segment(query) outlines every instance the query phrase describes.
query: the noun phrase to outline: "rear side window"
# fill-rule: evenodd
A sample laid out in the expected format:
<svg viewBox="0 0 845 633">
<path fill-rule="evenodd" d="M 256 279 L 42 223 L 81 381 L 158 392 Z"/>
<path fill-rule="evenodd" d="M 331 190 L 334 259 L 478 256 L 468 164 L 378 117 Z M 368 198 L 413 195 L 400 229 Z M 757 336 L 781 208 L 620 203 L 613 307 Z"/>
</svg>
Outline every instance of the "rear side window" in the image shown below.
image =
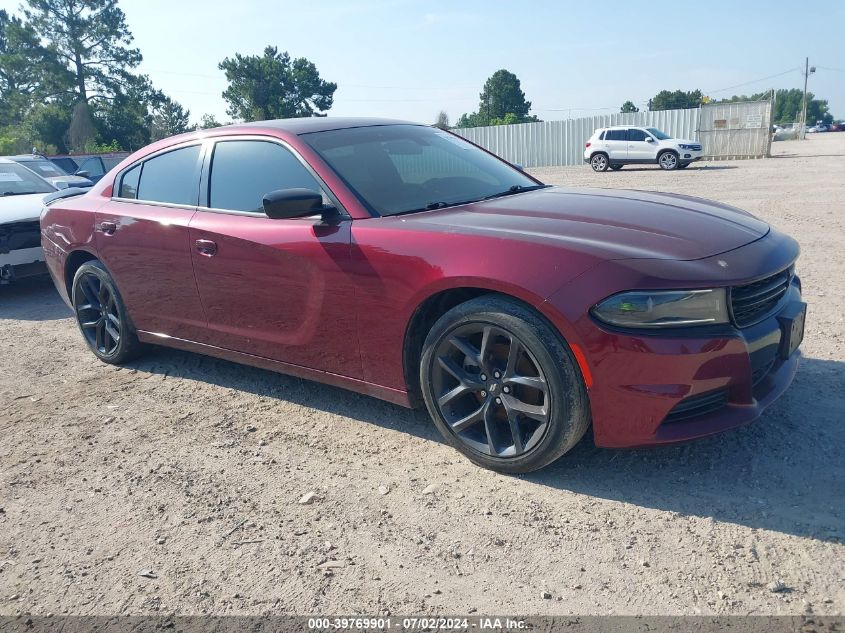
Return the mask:
<svg viewBox="0 0 845 633">
<path fill-rule="evenodd" d="M 119 198 L 136 199 L 137 197 L 139 179 L 141 172 L 141 164 L 139 164 L 123 174 L 118 195 Z"/>
<path fill-rule="evenodd" d="M 642 130 L 636 129 L 628 129 L 628 141 L 645 141 L 648 135 Z"/>
<path fill-rule="evenodd" d="M 145 161 L 137 189 L 137 199 L 147 201 L 186 205 L 197 205 L 200 164 L 199 165 L 200 145 L 194 145 L 165 153 Z"/>
<path fill-rule="evenodd" d="M 215 146 L 210 173 L 209 196 L 209 207 L 219 209 L 263 213 L 262 199 L 266 194 L 276 190 L 294 188 L 305 188 L 321 192 L 321 187 L 304 165 L 287 149 L 273 141 L 220 141 Z"/>
<path fill-rule="evenodd" d="M 627 140 L 627 130 L 623 129 L 611 129 L 606 132 L 605 140 L 614 141 L 623 141 Z"/>
<path fill-rule="evenodd" d="M 602 131 L 599 136 L 599 140 L 604 140 L 605 138 L 606 131 Z"/>
</svg>

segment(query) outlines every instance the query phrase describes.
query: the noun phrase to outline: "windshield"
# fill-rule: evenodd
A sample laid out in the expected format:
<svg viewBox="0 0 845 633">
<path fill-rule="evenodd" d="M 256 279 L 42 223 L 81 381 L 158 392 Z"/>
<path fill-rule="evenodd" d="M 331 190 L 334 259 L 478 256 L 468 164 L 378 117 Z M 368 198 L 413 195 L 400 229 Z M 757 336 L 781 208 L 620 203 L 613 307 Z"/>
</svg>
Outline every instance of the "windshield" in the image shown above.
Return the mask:
<svg viewBox="0 0 845 633">
<path fill-rule="evenodd" d="M 50 178 L 54 177 L 67 176 L 68 174 L 55 164 L 48 160 L 44 159 L 45 160 L 31 160 L 21 161 L 22 164 L 29 169 L 36 172 L 39 175 L 44 178 Z"/>
<path fill-rule="evenodd" d="M 438 129 L 413 125 L 387 125 L 344 129 L 305 134 L 301 136 L 337 173 L 369 209 L 381 215 L 391 215 L 421 210 L 439 208 L 522 191 L 542 186 L 522 172 L 458 137 Z"/>
<path fill-rule="evenodd" d="M 646 128 L 649 133 L 659 140 L 664 140 L 671 139 L 672 137 L 658 129 L 654 128 Z"/>
<path fill-rule="evenodd" d="M 46 193 L 55 191 L 55 187 L 26 168 L 15 163 L 0 163 L 0 196 L 18 195 L 40 193 Z"/>
</svg>

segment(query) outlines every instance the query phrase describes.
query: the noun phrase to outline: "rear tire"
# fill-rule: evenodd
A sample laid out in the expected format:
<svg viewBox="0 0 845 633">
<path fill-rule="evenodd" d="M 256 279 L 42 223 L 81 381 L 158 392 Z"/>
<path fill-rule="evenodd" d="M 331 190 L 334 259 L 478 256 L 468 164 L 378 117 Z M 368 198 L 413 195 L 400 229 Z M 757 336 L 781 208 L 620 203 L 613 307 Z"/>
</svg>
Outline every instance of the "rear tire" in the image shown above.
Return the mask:
<svg viewBox="0 0 845 633">
<path fill-rule="evenodd" d="M 609 160 L 606 154 L 602 153 L 597 153 L 592 156 L 591 155 L 590 164 L 592 168 L 595 172 L 602 172 L 607 171 L 609 164 Z"/>
<path fill-rule="evenodd" d="M 436 426 L 446 441 L 476 464 L 503 473 L 524 473 L 542 468 L 567 452 L 582 438 L 590 423 L 589 403 L 583 379 L 573 354 L 560 335 L 536 312 L 516 300 L 494 295 L 487 295 L 460 304 L 443 315 L 434 325 L 425 340 L 420 367 L 420 383 L 427 408 Z"/>
<path fill-rule="evenodd" d="M 138 340 L 137 333 L 129 317 L 124 303 L 114 281 L 101 262 L 94 260 L 82 264 L 75 274 L 72 286 L 71 299 L 79 329 L 92 352 L 102 361 L 111 364 L 121 364 L 137 357 L 145 351 L 145 346 Z"/>
<path fill-rule="evenodd" d="M 663 169 L 669 171 L 677 169 L 679 165 L 679 157 L 677 153 L 671 150 L 668 150 L 661 153 L 658 157 L 658 164 Z"/>
</svg>

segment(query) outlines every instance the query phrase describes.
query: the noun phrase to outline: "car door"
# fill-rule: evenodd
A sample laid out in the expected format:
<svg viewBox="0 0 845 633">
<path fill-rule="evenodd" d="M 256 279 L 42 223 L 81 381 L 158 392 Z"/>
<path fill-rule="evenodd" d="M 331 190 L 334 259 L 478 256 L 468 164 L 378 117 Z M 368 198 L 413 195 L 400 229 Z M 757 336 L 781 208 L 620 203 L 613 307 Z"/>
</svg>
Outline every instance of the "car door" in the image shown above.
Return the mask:
<svg viewBox="0 0 845 633">
<path fill-rule="evenodd" d="M 628 129 L 627 154 L 629 161 L 653 161 L 656 157 L 656 150 L 655 152 L 656 143 L 647 141 L 652 138 L 648 133 L 641 129 L 635 128 Z"/>
<path fill-rule="evenodd" d="M 196 341 L 205 335 L 206 321 L 194 278 L 189 241 L 188 223 L 196 211 L 203 146 L 197 143 L 163 151 L 126 169 L 118 175 L 113 186 L 112 198 L 95 213 L 95 241 L 99 256 L 115 280 L 136 328 L 153 333 Z"/>
<path fill-rule="evenodd" d="M 605 134 L 605 144 L 610 160 L 626 160 L 628 155 L 627 140 L 627 129 L 608 129 Z"/>
<path fill-rule="evenodd" d="M 351 220 L 343 212 L 337 220 L 327 224 L 320 215 L 291 219 L 271 219 L 263 213 L 262 196 L 280 189 L 305 188 L 327 192 L 312 170 L 288 146 L 267 137 L 219 139 L 207 160 L 209 176 L 203 187 L 206 208 L 201 208 L 189 224 L 196 281 L 208 319 L 208 343 L 223 348 L 348 376 L 360 376 L 361 368 L 355 321 L 354 290 L 349 274 Z"/>
</svg>

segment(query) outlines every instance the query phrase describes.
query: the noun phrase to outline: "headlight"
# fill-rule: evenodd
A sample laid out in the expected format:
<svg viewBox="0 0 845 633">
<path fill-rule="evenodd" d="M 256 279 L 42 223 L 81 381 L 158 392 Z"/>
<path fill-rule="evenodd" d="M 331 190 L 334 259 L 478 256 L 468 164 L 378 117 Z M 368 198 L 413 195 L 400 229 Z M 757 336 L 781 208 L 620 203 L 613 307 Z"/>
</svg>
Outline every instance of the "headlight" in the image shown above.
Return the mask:
<svg viewBox="0 0 845 633">
<path fill-rule="evenodd" d="M 677 146 L 681 149 L 686 150 L 692 150 L 696 147 L 695 146 L 688 144 L 680 144 Z"/>
<path fill-rule="evenodd" d="M 619 293 L 602 301 L 592 309 L 592 314 L 598 319 L 608 324 L 622 327 L 651 328 L 677 327 L 728 323 L 729 319 L 725 288 L 681 291 L 635 291 Z"/>
</svg>

